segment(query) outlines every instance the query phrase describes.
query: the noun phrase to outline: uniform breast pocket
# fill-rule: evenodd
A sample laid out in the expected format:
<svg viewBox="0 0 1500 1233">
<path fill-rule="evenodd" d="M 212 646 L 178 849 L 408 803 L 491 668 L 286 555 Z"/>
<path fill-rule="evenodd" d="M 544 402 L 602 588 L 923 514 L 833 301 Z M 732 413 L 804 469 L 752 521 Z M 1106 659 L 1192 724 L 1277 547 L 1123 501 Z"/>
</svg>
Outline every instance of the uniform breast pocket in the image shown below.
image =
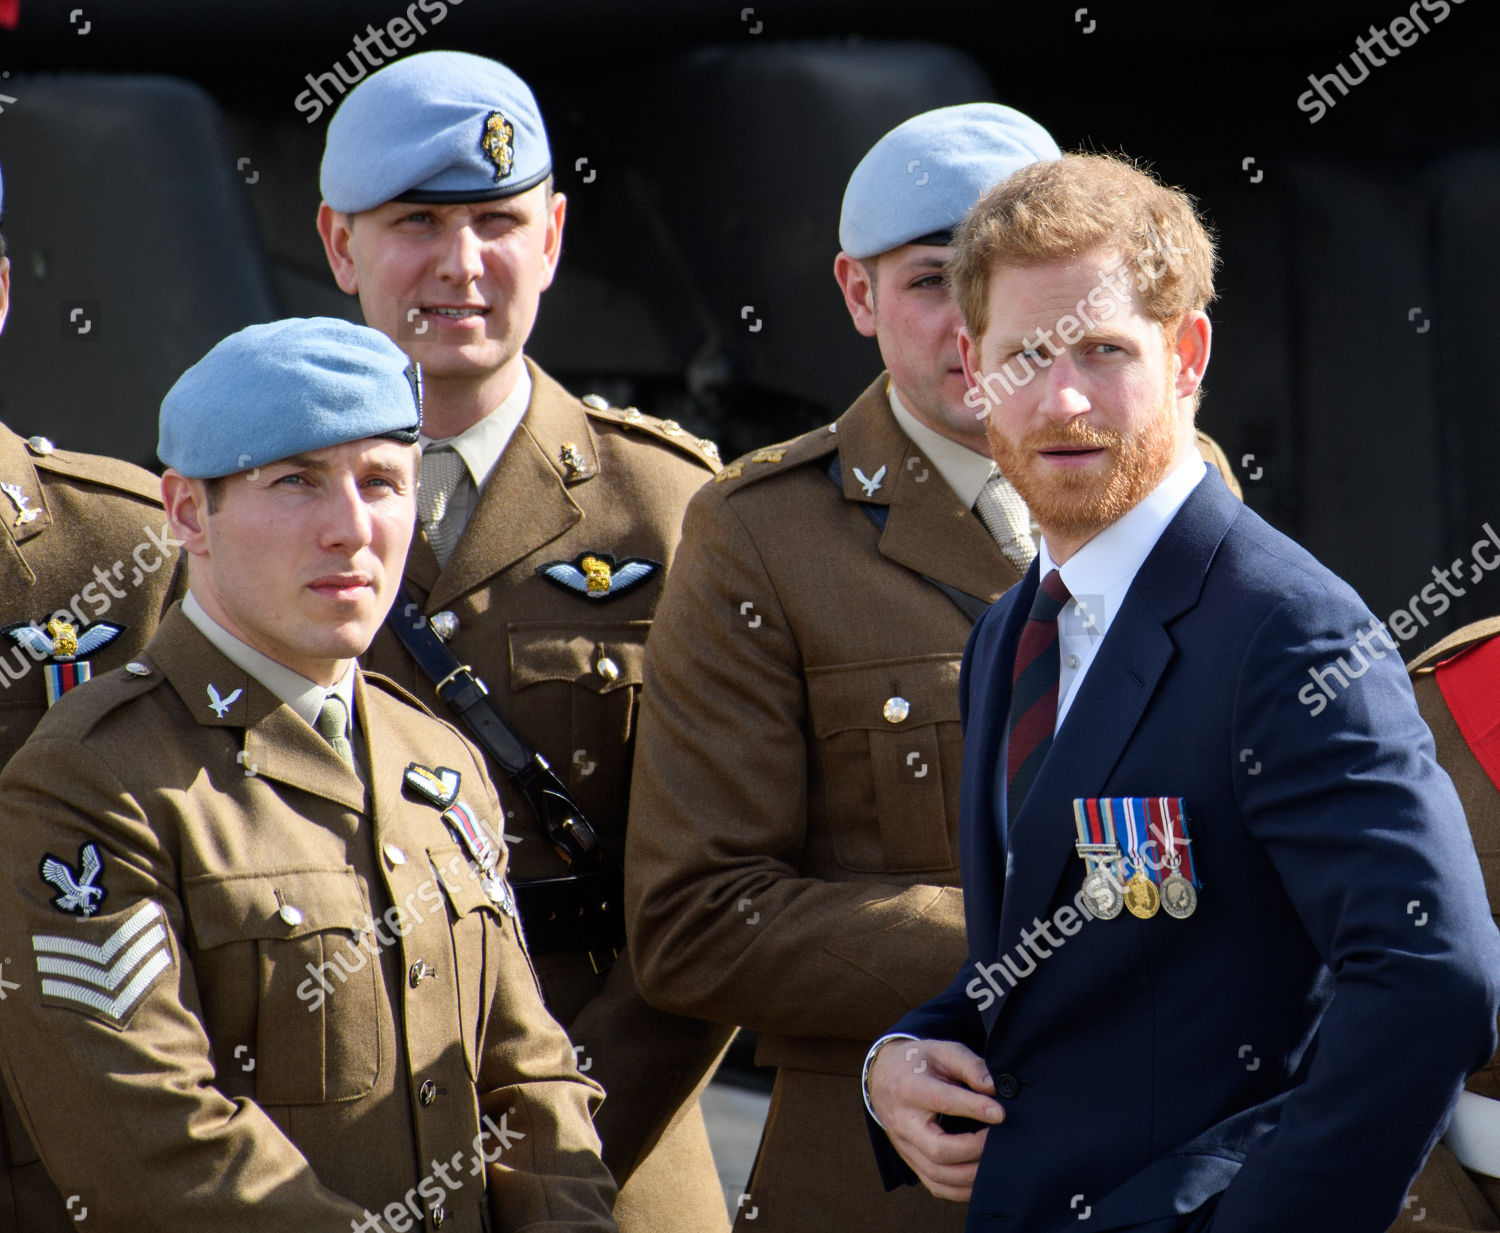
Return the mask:
<svg viewBox="0 0 1500 1233">
<path fill-rule="evenodd" d="M 302 1105 L 357 1099 L 372 1092 L 379 1069 L 379 1015 L 381 1008 L 381 969 L 366 891 L 353 870 L 345 867 L 201 876 L 188 881 L 182 890 L 196 945 L 193 957 L 205 1010 L 221 1067 L 232 1038 L 254 1037 L 254 1097 L 264 1105 Z"/>
<path fill-rule="evenodd" d="M 563 624 L 536 622 L 514 624 L 510 628 L 510 674 L 517 728 L 554 761 L 554 770 L 564 778 L 586 816 L 593 818 L 623 814 L 622 800 L 627 787 L 628 761 L 650 621 L 592 621 Z"/>
<path fill-rule="evenodd" d="M 934 656 L 808 669 L 807 682 L 810 717 L 816 741 L 813 756 L 814 791 L 820 779 L 826 815 L 831 825 L 836 859 L 852 872 L 911 873 L 949 870 L 956 866 L 958 785 L 961 766 L 961 737 L 958 720 L 958 656 Z"/>
</svg>

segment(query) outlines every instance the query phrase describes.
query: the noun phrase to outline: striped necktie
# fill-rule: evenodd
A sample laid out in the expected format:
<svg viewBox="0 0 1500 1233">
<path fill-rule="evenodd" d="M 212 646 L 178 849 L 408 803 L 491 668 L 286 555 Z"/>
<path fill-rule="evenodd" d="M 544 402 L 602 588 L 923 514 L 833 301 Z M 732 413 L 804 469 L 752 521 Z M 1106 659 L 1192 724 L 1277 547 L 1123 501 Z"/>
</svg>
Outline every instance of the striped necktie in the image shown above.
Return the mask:
<svg viewBox="0 0 1500 1233">
<path fill-rule="evenodd" d="M 1035 595 L 1030 614 L 1018 640 L 1009 713 L 1009 732 L 1007 766 L 1007 795 L 1008 817 L 1012 825 L 1051 745 L 1057 716 L 1060 672 L 1058 614 L 1072 598 L 1056 568 L 1043 579 Z"/>
</svg>

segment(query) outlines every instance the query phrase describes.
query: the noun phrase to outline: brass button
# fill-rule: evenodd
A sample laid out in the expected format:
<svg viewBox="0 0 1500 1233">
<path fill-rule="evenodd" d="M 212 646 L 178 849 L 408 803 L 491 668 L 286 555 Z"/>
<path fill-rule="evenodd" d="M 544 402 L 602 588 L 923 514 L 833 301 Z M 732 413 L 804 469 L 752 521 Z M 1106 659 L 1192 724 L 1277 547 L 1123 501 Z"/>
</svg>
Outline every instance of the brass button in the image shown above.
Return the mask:
<svg viewBox="0 0 1500 1233">
<path fill-rule="evenodd" d="M 438 1091 L 437 1084 L 429 1078 L 421 1086 L 419 1090 L 419 1099 L 421 1104 L 425 1106 L 431 1106 L 437 1097 Z"/>
<path fill-rule="evenodd" d="M 388 842 L 383 845 L 383 852 L 392 866 L 401 866 L 405 864 L 407 857 L 403 850 L 394 843 Z"/>
<path fill-rule="evenodd" d="M 45 456 L 52 454 L 55 450 L 55 445 L 48 437 L 37 435 L 27 439 L 27 445 L 36 454 Z"/>
<path fill-rule="evenodd" d="M 429 624 L 437 636 L 445 641 L 450 640 L 459 629 L 460 623 L 457 617 L 453 612 L 445 610 L 433 615 L 429 620 Z"/>
<path fill-rule="evenodd" d="M 131 661 L 125 665 L 126 671 L 131 674 L 144 677 L 150 675 L 151 669 L 146 665 L 138 661 Z"/>
<path fill-rule="evenodd" d="M 445 1208 L 440 1204 L 432 1209 L 431 1216 L 431 1221 L 434 1228 L 439 1228 L 444 1224 L 446 1217 Z"/>
<path fill-rule="evenodd" d="M 606 681 L 612 684 L 618 680 L 620 673 L 617 663 L 609 656 L 601 654 L 595 665 L 597 673 Z"/>
<path fill-rule="evenodd" d="M 424 959 L 419 959 L 409 968 L 409 984 L 414 989 L 418 987 L 422 980 L 435 977 L 436 971 Z"/>
<path fill-rule="evenodd" d="M 609 405 L 606 399 L 597 394 L 592 393 L 583 397 L 581 401 L 590 408 L 598 411 L 602 411 L 607 409 Z"/>
<path fill-rule="evenodd" d="M 300 926 L 304 920 L 304 915 L 300 909 L 285 902 L 280 908 L 278 914 L 285 923 L 292 927 Z"/>
<path fill-rule="evenodd" d="M 893 724 L 898 724 L 904 721 L 910 714 L 910 703 L 899 695 L 887 699 L 882 708 L 882 713 L 885 720 Z"/>
</svg>

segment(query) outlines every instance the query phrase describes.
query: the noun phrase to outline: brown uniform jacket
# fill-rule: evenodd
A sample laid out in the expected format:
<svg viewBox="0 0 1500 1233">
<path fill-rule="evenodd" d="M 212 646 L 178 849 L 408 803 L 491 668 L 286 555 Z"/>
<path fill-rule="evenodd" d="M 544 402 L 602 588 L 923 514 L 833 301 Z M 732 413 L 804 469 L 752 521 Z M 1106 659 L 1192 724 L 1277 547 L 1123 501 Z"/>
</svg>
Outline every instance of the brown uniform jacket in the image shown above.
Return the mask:
<svg viewBox="0 0 1500 1233">
<path fill-rule="evenodd" d="M 669 1010 L 760 1030 L 758 1061 L 780 1068 L 754 1175 L 735 1228 L 749 1230 L 959 1230 L 965 1210 L 916 1188 L 886 1195 L 868 1149 L 858 1077 L 867 1047 L 888 1025 L 945 987 L 967 954 L 957 855 L 961 739 L 956 681 L 971 622 L 924 574 L 989 603 L 1020 579 L 995 542 L 894 420 L 882 375 L 836 423 L 734 462 L 694 498 L 650 645 L 631 809 L 655 824 L 631 829 L 627 860 L 627 918 L 638 979 L 647 996 Z M 864 512 L 865 501 L 888 510 L 883 532 Z M 866 497 L 855 469 L 882 482 Z M 826 472 L 837 452 L 843 488 Z"/>
<path fill-rule="evenodd" d="M 1460 629 L 1409 663 L 1418 706 L 1434 734 L 1439 762 L 1453 780 L 1468 819 L 1492 908 L 1500 923 L 1500 794 L 1469 748 L 1444 699 L 1434 673 L 1437 664 L 1500 633 L 1500 618 L 1491 618 Z M 1482 1230 L 1500 1230 L 1500 1180 L 1465 1170 L 1445 1144 L 1440 1141 L 1409 1190 L 1409 1203 L 1393 1229 L 1424 1233 L 1467 1233 Z M 1499 1054 L 1467 1081 L 1469 1091 L 1500 1101 L 1500 1058 Z"/>
<path fill-rule="evenodd" d="M 290 708 L 223 656 L 174 608 L 134 669 L 98 679 L 54 708 L 0 778 L 9 857 L 0 876 L 0 946 L 14 987 L 0 1010 L 5 1079 L 50 1175 L 104 1233 L 279 1230 L 405 1229 L 612 1230 L 613 1185 L 599 1158 L 589 1113 L 600 1092 L 576 1070 L 567 1036 L 546 1012 L 505 893 L 486 893 L 472 860 L 432 800 L 402 785 L 409 764 L 459 771 L 458 797 L 492 825 L 499 807 L 476 750 L 379 678 L 360 676 L 354 693 L 367 788 Z"/>
<path fill-rule="evenodd" d="M 54 449 L 44 437 L 22 438 L 0 424 L 0 484 L 17 485 L 17 495 L 0 494 L 0 628 L 21 623 L 43 624 L 62 609 L 76 630 L 99 620 L 122 626 L 124 631 L 86 660 L 97 674 L 121 665 L 139 651 L 151 637 L 175 589 L 177 554 L 160 502 L 160 483 L 152 473 L 115 459 Z M 8 635 L 0 638 L 0 768 L 15 753 L 48 708 L 43 663 Z"/>
<path fill-rule="evenodd" d="M 0 423 L 0 483 L 16 487 L 0 497 L 0 628 L 26 624 L 40 627 L 60 611 L 76 632 L 99 620 L 124 627 L 117 636 L 84 660 L 99 674 L 124 663 L 146 646 L 179 583 L 178 554 L 161 507 L 159 480 L 145 470 L 112 458 L 58 450 L 42 436 L 23 439 Z M 7 1092 L 0 1088 L 0 1230 L 24 1228 L 30 1233 L 75 1227 L 57 1213 L 55 1225 L 19 1223 L 18 1210 L 63 1211 L 57 1193 L 39 1164 Z M 0 768 L 4 767 L 47 710 L 46 663 L 9 636 L 0 636 Z"/>
<path fill-rule="evenodd" d="M 442 571 L 424 539 L 414 540 L 405 577 L 430 615 L 446 609 L 460 621 L 449 647 L 486 682 L 495 709 L 550 761 L 599 835 L 607 860 L 623 860 L 630 771 L 645 641 L 690 495 L 713 474 L 713 448 L 671 423 L 577 398 L 532 364 L 534 390 L 529 408 L 481 494 L 463 534 Z M 726 1225 L 722 1198 L 696 1097 L 729 1039 L 727 1032 L 659 1012 L 641 999 L 626 961 L 597 976 L 585 952 L 547 953 L 538 936 L 532 948 L 550 1007 L 580 1050 L 580 1062 L 608 1093 L 597 1120 L 606 1160 L 623 1184 L 616 1214 L 625 1233 L 709 1233 Z M 500 767 L 490 768 L 504 802 L 514 878 L 556 877 L 568 871 Z M 631 558 L 650 563 L 642 580 L 596 600 L 538 572 L 541 566 L 576 567 L 584 554 L 613 556 L 616 575 Z M 381 631 L 364 662 L 392 677 L 445 717 L 450 713 L 389 630 Z"/>
</svg>

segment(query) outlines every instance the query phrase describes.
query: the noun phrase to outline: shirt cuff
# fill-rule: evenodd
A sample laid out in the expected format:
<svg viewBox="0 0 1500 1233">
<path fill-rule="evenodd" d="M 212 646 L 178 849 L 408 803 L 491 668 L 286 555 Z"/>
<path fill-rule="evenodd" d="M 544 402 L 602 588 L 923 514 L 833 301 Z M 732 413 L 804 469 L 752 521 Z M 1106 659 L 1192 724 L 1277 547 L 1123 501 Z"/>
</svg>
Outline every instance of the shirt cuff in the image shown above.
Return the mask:
<svg viewBox="0 0 1500 1233">
<path fill-rule="evenodd" d="M 870 1068 L 877 1053 L 887 1043 L 894 1040 L 915 1040 L 919 1038 L 909 1034 L 901 1033 L 890 1033 L 878 1039 L 872 1046 L 866 1055 L 861 1076 L 861 1089 L 865 1107 L 870 1117 L 882 1130 L 886 1129 L 883 1123 L 875 1112 L 871 1103 L 868 1087 L 868 1080 Z"/>
</svg>

